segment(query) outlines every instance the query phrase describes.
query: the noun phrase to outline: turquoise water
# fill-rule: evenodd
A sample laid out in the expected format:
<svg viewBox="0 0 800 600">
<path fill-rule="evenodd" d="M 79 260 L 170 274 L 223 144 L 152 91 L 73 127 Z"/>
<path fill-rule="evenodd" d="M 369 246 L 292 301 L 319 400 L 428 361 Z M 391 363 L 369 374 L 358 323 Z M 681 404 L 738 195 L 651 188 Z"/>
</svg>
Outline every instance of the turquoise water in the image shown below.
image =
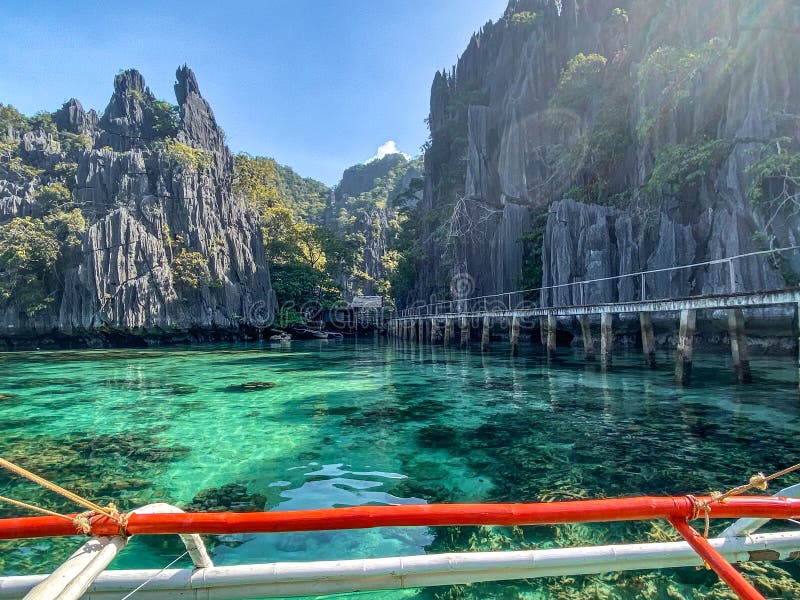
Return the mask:
<svg viewBox="0 0 800 600">
<path fill-rule="evenodd" d="M 523 346 L 520 357 L 510 358 L 507 345 L 496 344 L 489 353 L 371 340 L 364 342 L 294 342 L 290 345 L 210 346 L 187 348 L 9 353 L 0 355 L 0 454 L 98 501 L 115 500 L 124 510 L 159 500 L 187 506 L 201 491 L 236 484 L 241 487 L 203 493 L 194 506 L 227 509 L 235 502 L 276 510 L 391 503 L 529 501 L 625 495 L 698 493 L 735 486 L 757 471 L 769 472 L 800 461 L 800 412 L 794 357 L 754 359 L 755 384 L 736 385 L 727 356 L 696 353 L 692 387 L 674 386 L 671 357 L 659 354 L 660 369 L 646 370 L 638 353 L 617 355 L 612 372 L 603 373 L 597 364 L 584 362 L 580 351 L 564 350 L 550 363 L 535 347 Z M 565 545 L 662 540 L 670 531 L 663 523 L 523 528 L 391 528 L 361 531 L 210 537 L 216 564 L 371 557 L 471 549 L 516 549 Z M 360 594 L 352 598 L 731 598 L 712 573 L 696 569 L 678 570 Z M 76 547 L 78 539 L 0 542 L 0 574 L 46 572 Z M 183 552 L 176 537 L 136 537 L 113 564 L 113 568 L 162 567 Z M 789 562 L 750 572 L 772 597 L 799 597 L 798 569 Z M 57 498 L 0 473 L 0 493 L 59 510 L 73 510 Z M 19 510 L 0 505 L 0 515 L 19 514 Z M 271 382 L 270 386 L 241 386 L 249 382 Z"/>
</svg>

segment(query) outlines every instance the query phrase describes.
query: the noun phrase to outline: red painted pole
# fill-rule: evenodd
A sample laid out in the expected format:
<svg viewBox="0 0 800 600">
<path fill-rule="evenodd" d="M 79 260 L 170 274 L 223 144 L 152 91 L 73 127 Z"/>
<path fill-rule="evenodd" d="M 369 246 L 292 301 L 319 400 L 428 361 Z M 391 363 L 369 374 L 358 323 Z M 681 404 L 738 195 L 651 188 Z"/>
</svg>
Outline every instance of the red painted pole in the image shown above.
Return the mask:
<svg viewBox="0 0 800 600">
<path fill-rule="evenodd" d="M 663 519 L 693 519 L 697 510 L 696 502 L 711 501 L 709 497 L 644 497 L 523 504 L 446 504 L 383 506 L 371 506 L 280 512 L 228 513 L 130 514 L 126 530 L 129 535 L 154 534 L 213 534 L 336 530 L 399 526 L 536 525 L 564 523 L 621 521 Z M 711 518 L 759 517 L 764 518 L 790 518 L 800 515 L 800 499 L 737 496 L 712 505 Z M 0 539 L 47 537 L 75 535 L 75 528 L 70 522 L 54 517 L 25 517 L 0 520 Z M 94 517 L 92 521 L 92 535 L 113 535 L 119 533 L 118 524 L 104 517 Z"/>
<path fill-rule="evenodd" d="M 670 519 L 671 523 L 690 545 L 705 561 L 731 588 L 743 600 L 765 600 L 764 596 L 752 586 L 752 584 L 709 544 L 707 540 L 693 528 L 683 519 Z"/>
</svg>

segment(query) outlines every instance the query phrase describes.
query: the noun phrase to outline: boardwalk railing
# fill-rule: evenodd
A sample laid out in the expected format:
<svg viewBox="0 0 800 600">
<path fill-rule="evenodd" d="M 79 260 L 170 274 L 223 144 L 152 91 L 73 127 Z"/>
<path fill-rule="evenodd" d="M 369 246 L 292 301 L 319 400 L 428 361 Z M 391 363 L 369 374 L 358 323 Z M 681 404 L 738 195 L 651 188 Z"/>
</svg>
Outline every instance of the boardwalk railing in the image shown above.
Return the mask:
<svg viewBox="0 0 800 600">
<path fill-rule="evenodd" d="M 793 264 L 787 271 L 800 272 L 800 246 L 790 246 L 771 250 L 755 252 L 685 265 L 634 272 L 625 274 L 481 296 L 443 301 L 402 309 L 395 314 L 397 318 L 489 312 L 508 310 L 592 305 L 625 302 L 642 302 L 675 298 L 702 297 L 705 293 L 694 293 L 694 289 L 706 286 L 730 295 L 745 293 L 772 291 L 782 288 L 781 263 L 788 258 Z M 742 276 L 743 262 L 758 261 L 759 282 L 745 286 Z M 763 269 L 765 263 L 769 264 L 770 269 Z"/>
</svg>

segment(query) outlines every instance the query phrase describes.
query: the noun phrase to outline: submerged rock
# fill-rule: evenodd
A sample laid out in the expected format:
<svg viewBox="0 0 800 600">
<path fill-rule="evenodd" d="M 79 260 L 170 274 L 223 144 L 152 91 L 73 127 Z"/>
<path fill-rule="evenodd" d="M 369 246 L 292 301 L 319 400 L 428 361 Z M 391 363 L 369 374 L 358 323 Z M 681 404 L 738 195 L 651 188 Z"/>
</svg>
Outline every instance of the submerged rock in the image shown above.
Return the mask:
<svg viewBox="0 0 800 600">
<path fill-rule="evenodd" d="M 230 483 L 217 488 L 210 488 L 203 490 L 196 495 L 189 504 L 183 507 L 187 512 L 254 512 L 263 511 L 267 501 L 266 497 L 260 494 L 248 494 L 246 486 L 236 483 Z"/>
<path fill-rule="evenodd" d="M 247 392 L 271 389 L 277 386 L 277 384 L 273 382 L 267 382 L 254 381 L 231 385 L 226 387 L 226 391 L 237 392 Z"/>
<path fill-rule="evenodd" d="M 174 395 L 188 395 L 196 393 L 199 391 L 199 387 L 193 385 L 185 384 L 171 384 L 167 386 L 167 390 Z"/>
</svg>

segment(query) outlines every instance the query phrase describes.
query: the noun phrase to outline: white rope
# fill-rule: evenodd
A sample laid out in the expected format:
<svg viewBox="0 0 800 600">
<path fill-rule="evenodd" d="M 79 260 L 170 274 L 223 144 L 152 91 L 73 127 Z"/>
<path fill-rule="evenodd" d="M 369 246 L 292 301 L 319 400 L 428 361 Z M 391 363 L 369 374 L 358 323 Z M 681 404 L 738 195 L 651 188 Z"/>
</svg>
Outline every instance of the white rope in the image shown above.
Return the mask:
<svg viewBox="0 0 800 600">
<path fill-rule="evenodd" d="M 142 583 L 122 598 L 121 600 L 126 600 L 128 599 L 145 586 L 152 581 L 167 569 L 189 554 L 189 551 L 187 550 L 151 577 Z"/>
</svg>

